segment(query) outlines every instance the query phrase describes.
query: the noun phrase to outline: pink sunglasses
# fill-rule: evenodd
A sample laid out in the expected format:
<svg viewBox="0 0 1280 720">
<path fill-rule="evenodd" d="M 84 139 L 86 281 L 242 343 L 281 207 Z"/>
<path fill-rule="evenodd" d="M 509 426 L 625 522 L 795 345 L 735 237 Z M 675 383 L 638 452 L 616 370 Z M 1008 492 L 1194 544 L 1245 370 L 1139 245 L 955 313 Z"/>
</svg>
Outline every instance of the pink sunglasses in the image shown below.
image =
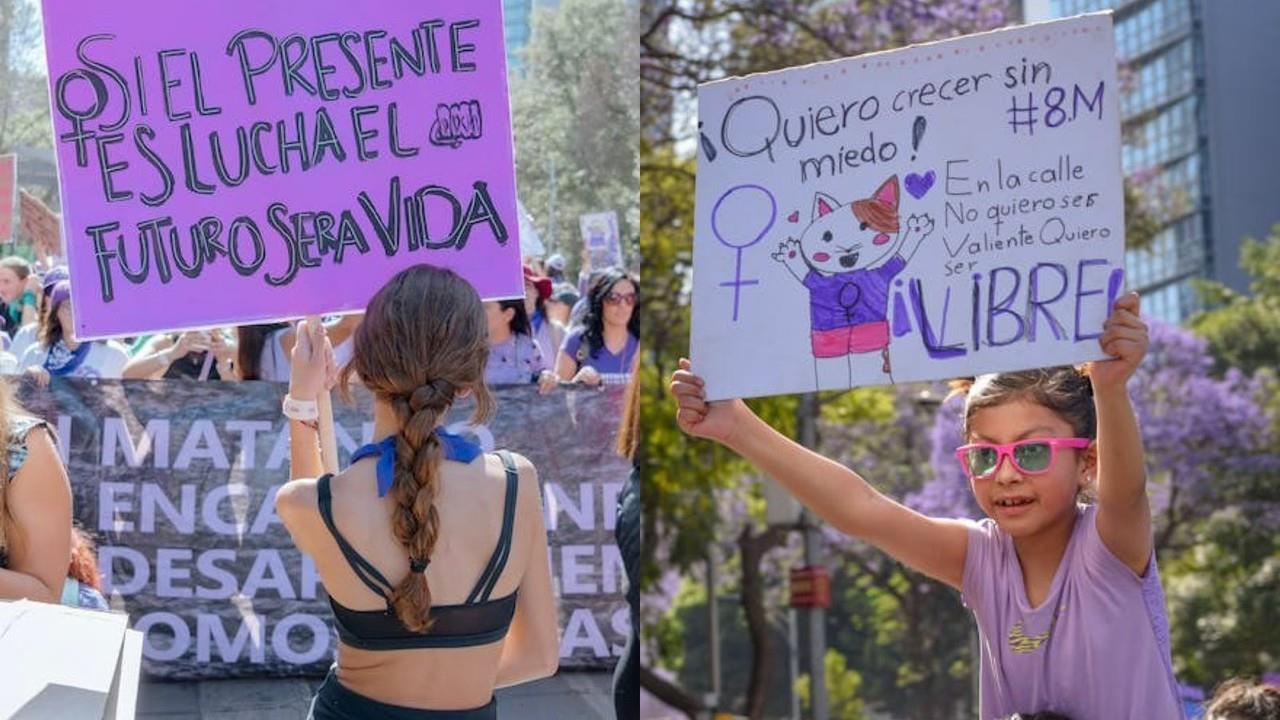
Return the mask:
<svg viewBox="0 0 1280 720">
<path fill-rule="evenodd" d="M 1002 460 L 1007 457 L 1018 471 L 1027 475 L 1036 475 L 1046 473 L 1055 461 L 1057 449 L 1061 447 L 1079 449 L 1087 448 L 1093 442 L 1086 438 L 1033 438 L 1006 444 L 977 443 L 960 446 L 954 453 L 971 479 L 984 479 L 994 475 Z"/>
</svg>

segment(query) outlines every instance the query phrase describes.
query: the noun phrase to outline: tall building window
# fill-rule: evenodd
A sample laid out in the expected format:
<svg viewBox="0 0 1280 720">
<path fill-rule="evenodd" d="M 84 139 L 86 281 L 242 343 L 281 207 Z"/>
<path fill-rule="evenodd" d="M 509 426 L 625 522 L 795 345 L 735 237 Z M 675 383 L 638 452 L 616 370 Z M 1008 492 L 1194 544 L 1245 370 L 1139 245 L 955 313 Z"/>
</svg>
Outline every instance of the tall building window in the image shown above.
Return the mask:
<svg viewBox="0 0 1280 720">
<path fill-rule="evenodd" d="M 1051 5 L 1054 17 L 1063 17 L 1109 9 L 1119 4 L 1123 4 L 1124 0 L 1052 0 Z"/>
<path fill-rule="evenodd" d="M 1146 170 L 1154 173 L 1144 189 L 1160 229 L 1146 250 L 1126 250 L 1127 284 L 1143 291 L 1143 312 L 1171 323 L 1180 323 L 1199 308 L 1192 281 L 1206 272 L 1208 251 L 1201 193 L 1202 160 L 1198 145 L 1200 136 L 1192 14 L 1192 0 L 1049 0 L 1055 18 L 1114 8 L 1116 15 L 1115 34 L 1118 59 L 1132 76 L 1121 99 L 1123 124 L 1122 167 L 1127 176 Z"/>
<path fill-rule="evenodd" d="M 519 58 L 518 51 L 526 45 L 530 37 L 533 0 L 503 0 L 504 26 L 508 64 L 509 69 L 519 69 Z"/>
<path fill-rule="evenodd" d="M 1196 115 L 1197 99 L 1193 96 L 1178 102 L 1140 124 L 1126 128 L 1127 140 L 1122 150 L 1122 164 L 1126 173 L 1157 167 L 1181 157 L 1195 150 L 1198 137 Z"/>
<path fill-rule="evenodd" d="M 1145 54 L 1178 37 L 1191 32 L 1190 0 L 1156 0 L 1116 24 L 1117 53 L 1122 60 L 1128 59 Z"/>
<path fill-rule="evenodd" d="M 1191 40 L 1186 39 L 1139 67 L 1131 69 L 1133 76 L 1130 82 L 1130 89 L 1123 97 L 1123 112 L 1127 118 L 1155 108 L 1192 91 L 1194 82 L 1193 51 Z"/>
</svg>

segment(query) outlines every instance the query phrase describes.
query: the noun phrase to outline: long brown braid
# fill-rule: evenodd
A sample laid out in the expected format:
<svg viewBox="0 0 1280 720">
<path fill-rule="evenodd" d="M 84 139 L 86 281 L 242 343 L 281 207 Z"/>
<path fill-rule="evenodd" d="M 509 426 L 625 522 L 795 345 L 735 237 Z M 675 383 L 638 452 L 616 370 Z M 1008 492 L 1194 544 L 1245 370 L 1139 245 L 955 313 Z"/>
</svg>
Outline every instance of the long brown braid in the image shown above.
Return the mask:
<svg viewBox="0 0 1280 720">
<path fill-rule="evenodd" d="M 391 494 L 397 505 L 392 517 L 393 533 L 408 551 L 411 571 L 393 592 L 390 600 L 403 625 L 419 633 L 430 628 L 431 593 L 424 573 L 438 538 L 439 518 L 436 503 L 443 450 L 435 431 L 458 394 L 469 391 L 477 403 L 470 421 L 481 424 L 492 414 L 494 401 L 483 381 L 489 351 L 486 318 L 479 296 L 467 282 L 451 271 L 420 263 L 397 274 L 374 296 L 354 337 L 354 357 L 341 373 L 340 383 L 345 395 L 353 371 L 375 396 L 392 407 L 400 429 L 396 439 L 396 463 Z"/>
</svg>

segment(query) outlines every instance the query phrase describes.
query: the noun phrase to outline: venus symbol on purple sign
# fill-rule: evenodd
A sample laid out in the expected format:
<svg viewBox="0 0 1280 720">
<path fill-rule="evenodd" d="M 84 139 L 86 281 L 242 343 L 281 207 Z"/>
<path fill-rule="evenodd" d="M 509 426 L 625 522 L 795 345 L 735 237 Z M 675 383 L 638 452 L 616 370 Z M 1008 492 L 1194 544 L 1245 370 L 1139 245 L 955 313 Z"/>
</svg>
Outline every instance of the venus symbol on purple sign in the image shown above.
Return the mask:
<svg viewBox="0 0 1280 720">
<path fill-rule="evenodd" d="M 772 193 L 762 186 L 751 184 L 742 184 L 730 188 L 718 199 L 713 207 L 711 221 L 713 233 L 721 244 L 736 251 L 735 280 L 720 283 L 720 287 L 732 287 L 734 292 L 733 321 L 737 322 L 739 316 L 740 292 L 743 286 L 760 284 L 758 279 L 742 280 L 742 252 L 762 240 L 772 227 L 777 217 L 777 203 Z M 761 194 L 768 201 L 769 213 L 768 218 L 751 239 L 742 242 L 740 238 L 750 236 L 749 232 L 738 237 L 728 237 L 721 232 L 719 213 L 725 202 L 733 194 L 746 191 L 755 194 Z M 735 221 L 742 216 L 734 216 Z"/>
</svg>

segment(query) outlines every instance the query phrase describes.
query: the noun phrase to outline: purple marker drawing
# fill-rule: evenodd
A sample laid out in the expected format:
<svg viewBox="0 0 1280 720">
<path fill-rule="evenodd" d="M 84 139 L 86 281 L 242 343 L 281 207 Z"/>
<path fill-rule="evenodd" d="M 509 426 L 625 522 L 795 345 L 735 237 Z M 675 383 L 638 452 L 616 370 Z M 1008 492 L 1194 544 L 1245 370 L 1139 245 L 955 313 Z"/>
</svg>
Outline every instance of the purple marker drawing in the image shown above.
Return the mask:
<svg viewBox="0 0 1280 720">
<path fill-rule="evenodd" d="M 777 205 L 776 200 L 770 191 L 761 186 L 753 184 L 742 184 L 730 188 L 718 199 L 713 207 L 711 221 L 713 233 L 721 244 L 736 251 L 736 266 L 734 280 L 720 283 L 720 287 L 732 287 L 734 291 L 733 321 L 737 323 L 739 315 L 740 291 L 743 286 L 760 284 L 758 279 L 742 280 L 742 255 L 744 250 L 762 240 L 772 227 L 777 217 Z M 769 218 L 753 239 L 739 245 L 726 237 L 719 230 L 718 214 L 725 200 L 735 193 L 743 190 L 753 190 L 763 194 L 768 199 L 770 210 Z"/>
<path fill-rule="evenodd" d="M 936 179 L 936 174 L 934 170 L 930 170 L 923 174 L 909 173 L 906 177 L 904 183 L 908 193 L 917 199 L 921 199 L 932 187 Z"/>
<path fill-rule="evenodd" d="M 1108 305 L 1107 312 L 1109 314 L 1117 299 L 1121 293 L 1123 286 L 1125 272 L 1123 268 L 1115 268 L 1112 272 L 1109 278 L 1108 285 Z"/>
</svg>

